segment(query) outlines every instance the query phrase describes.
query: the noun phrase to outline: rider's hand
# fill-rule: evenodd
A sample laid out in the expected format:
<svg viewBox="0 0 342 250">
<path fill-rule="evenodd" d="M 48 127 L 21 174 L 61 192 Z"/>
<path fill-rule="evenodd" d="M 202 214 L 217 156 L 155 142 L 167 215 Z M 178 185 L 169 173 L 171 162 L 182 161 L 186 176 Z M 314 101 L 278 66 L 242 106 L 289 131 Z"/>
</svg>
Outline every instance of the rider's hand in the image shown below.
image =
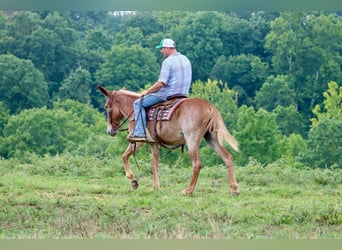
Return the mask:
<svg viewBox="0 0 342 250">
<path fill-rule="evenodd" d="M 148 94 L 148 92 L 149 91 L 145 90 L 141 92 L 141 95 L 144 96 Z"/>
</svg>

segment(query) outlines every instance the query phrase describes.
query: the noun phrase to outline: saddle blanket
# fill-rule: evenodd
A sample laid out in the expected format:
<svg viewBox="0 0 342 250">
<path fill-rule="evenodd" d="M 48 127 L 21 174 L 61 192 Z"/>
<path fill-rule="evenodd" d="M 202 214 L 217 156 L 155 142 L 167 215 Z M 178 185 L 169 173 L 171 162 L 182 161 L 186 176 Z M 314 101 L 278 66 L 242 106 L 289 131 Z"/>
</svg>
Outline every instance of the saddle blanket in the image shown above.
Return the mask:
<svg viewBox="0 0 342 250">
<path fill-rule="evenodd" d="M 174 112 L 177 108 L 183 101 L 187 99 L 186 97 L 178 97 L 170 100 L 164 101 L 166 102 L 159 103 L 150 107 L 147 111 L 147 120 L 151 121 L 153 120 L 162 121 L 166 121 L 170 120 Z"/>
</svg>

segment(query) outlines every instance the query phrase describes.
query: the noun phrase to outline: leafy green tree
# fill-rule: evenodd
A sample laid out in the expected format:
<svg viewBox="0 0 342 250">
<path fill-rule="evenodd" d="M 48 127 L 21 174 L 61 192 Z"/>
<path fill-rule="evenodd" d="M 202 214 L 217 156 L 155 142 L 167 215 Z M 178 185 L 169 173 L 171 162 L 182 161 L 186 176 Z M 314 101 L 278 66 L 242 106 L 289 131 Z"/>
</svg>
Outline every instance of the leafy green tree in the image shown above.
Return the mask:
<svg viewBox="0 0 342 250">
<path fill-rule="evenodd" d="M 267 111 L 271 111 L 279 105 L 284 107 L 296 104 L 295 99 L 295 93 L 293 89 L 293 84 L 290 77 L 283 75 L 276 76 L 272 76 L 268 77 L 266 81 L 262 86 L 260 90 L 256 94 L 255 98 L 255 102 L 257 107 L 266 109 Z"/>
<path fill-rule="evenodd" d="M 10 110 L 12 114 L 16 114 L 25 109 L 46 105 L 49 97 L 47 83 L 45 82 L 43 74 L 35 68 L 32 62 L 28 60 L 23 60 L 11 55 L 0 55 L 0 99 Z"/>
<path fill-rule="evenodd" d="M 159 32 L 165 35 L 165 34 L 169 34 L 171 28 L 178 26 L 186 16 L 194 14 L 192 12 L 186 11 L 153 11 L 152 14 L 157 20 L 160 25 L 162 26 L 162 30 Z M 158 32 L 154 32 L 154 34 L 156 33 L 160 33 Z"/>
<path fill-rule="evenodd" d="M 110 49 L 112 45 L 112 41 L 108 36 L 104 30 L 97 29 L 93 29 L 95 30 L 91 30 L 87 35 L 86 40 L 86 46 L 88 50 L 102 50 L 106 51 L 110 50 Z"/>
<path fill-rule="evenodd" d="M 241 164 L 246 164 L 250 158 L 253 158 L 260 162 L 265 164 L 273 162 L 281 157 L 281 136 L 276 121 L 275 114 L 267 112 L 263 109 L 259 109 L 256 113 L 252 107 L 241 106 L 235 136 L 240 145 L 240 153 L 236 155 L 235 159 Z"/>
<path fill-rule="evenodd" d="M 310 129 L 308 138 L 307 143 L 307 149 L 302 153 L 300 158 L 302 162 L 308 166 L 312 167 L 325 168 L 335 167 L 342 168 L 342 120 L 338 120 L 333 118 L 329 119 L 325 117 L 318 121 L 315 126 Z"/>
<path fill-rule="evenodd" d="M 341 37 L 342 22 L 336 16 L 332 15 L 315 14 L 304 12 L 283 12 L 280 16 L 271 22 L 271 31 L 267 34 L 266 39 L 265 47 L 272 55 L 272 61 L 274 68 L 275 74 L 287 74 L 293 78 L 294 88 L 296 95 L 297 106 L 309 117 L 314 106 L 322 101 L 320 94 L 325 88 L 329 81 L 340 81 L 342 77 L 342 73 L 340 69 L 341 55 L 335 51 L 341 51 L 342 46 L 340 41 Z"/>
<path fill-rule="evenodd" d="M 6 107 L 4 103 L 0 101 L 0 137 L 2 136 L 3 132 L 3 130 L 8 121 L 8 120 L 10 116 L 10 110 Z"/>
<path fill-rule="evenodd" d="M 67 112 L 71 112 L 81 123 L 86 125 L 90 132 L 95 133 L 101 133 L 106 129 L 107 123 L 105 117 L 90 105 L 73 100 L 68 99 L 63 101 L 59 100 L 55 102 L 54 101 L 53 108 L 56 109 L 62 109 Z"/>
<path fill-rule="evenodd" d="M 35 108 L 23 111 L 20 114 L 10 117 L 3 131 L 3 137 L 0 138 L 0 156 L 5 157 L 20 157 L 23 152 L 35 153 L 39 155 L 49 154 L 53 155 L 68 151 L 73 152 L 84 144 L 89 137 L 94 137 L 94 135 L 104 131 L 106 126 L 106 122 L 103 116 L 97 111 L 88 105 L 79 103 L 71 100 L 67 100 L 63 102 L 56 102 L 53 109 L 41 108 Z"/>
<path fill-rule="evenodd" d="M 7 124 L 4 129 L 4 138 L 0 141 L 1 147 L 0 155 L 4 157 L 19 157 L 24 152 L 28 152 L 35 153 L 39 155 L 52 154 L 52 155 L 60 153 L 67 149 L 71 149 L 82 143 L 85 139 L 87 134 L 87 127 L 76 118 L 73 113 L 62 110 L 47 110 L 45 107 L 40 109 L 36 108 L 26 110 L 15 116 L 11 116 Z"/>
<path fill-rule="evenodd" d="M 342 120 L 342 86 L 337 86 L 339 85 L 335 82 L 330 82 L 328 85 L 328 90 L 326 90 L 323 94 L 324 98 L 325 98 L 323 103 L 325 112 L 322 112 L 321 109 L 320 105 L 316 105 L 314 109 L 313 108 L 313 113 L 318 117 L 316 118 L 311 118 L 312 124 L 314 127 L 318 122 L 324 118 Z"/>
<path fill-rule="evenodd" d="M 57 12 L 50 12 L 47 16 L 42 22 L 41 26 L 45 29 L 52 31 L 54 34 L 54 36 L 49 36 L 48 38 L 56 37 L 54 41 L 50 40 L 50 43 L 54 45 L 53 53 L 54 57 L 54 64 L 50 66 L 48 70 L 43 72 L 49 82 L 49 92 L 51 96 L 54 93 L 58 92 L 59 87 L 65 76 L 69 74 L 72 70 L 79 66 L 80 59 L 82 56 L 80 42 L 80 35 L 70 24 L 69 26 L 68 20 Z M 40 51 L 36 51 L 37 54 L 43 53 Z"/>
<path fill-rule="evenodd" d="M 258 15 L 255 13 L 248 19 L 243 18 L 239 16 L 234 13 L 230 13 L 225 15 L 225 26 L 222 27 L 222 33 L 220 34 L 220 38 L 224 46 L 222 54 L 226 56 L 231 55 L 236 56 L 242 54 L 254 54 L 258 56 L 260 52 L 262 55 L 265 54 L 261 52 L 263 49 L 263 36 L 265 31 L 262 31 L 265 27 L 260 25 L 260 22 L 256 22 L 257 19 L 252 17 Z M 261 17 L 261 15 L 258 16 Z"/>
<path fill-rule="evenodd" d="M 70 23 L 72 23 L 72 27 L 73 27 L 78 31 L 85 33 L 90 30 L 97 30 L 97 28 L 102 28 L 106 30 L 110 30 L 115 32 L 119 29 L 119 25 L 121 21 L 119 17 L 114 17 L 110 11 L 62 11 L 58 14 L 62 16 Z"/>
<path fill-rule="evenodd" d="M 298 134 L 306 138 L 307 136 L 308 127 L 309 125 L 307 121 L 299 111 L 298 113 L 298 111 L 294 105 L 286 106 L 286 107 L 278 105 L 272 112 L 277 115 L 276 116 L 276 121 L 279 128 L 279 129 L 283 135 L 289 136 L 292 134 Z"/>
<path fill-rule="evenodd" d="M 162 26 L 158 19 L 150 12 L 138 12 L 134 15 L 129 15 L 125 23 L 123 23 L 121 27 L 121 31 L 130 28 L 137 28 L 141 29 L 143 35 L 146 36 L 150 35 L 154 33 L 162 31 Z"/>
<path fill-rule="evenodd" d="M 97 82 L 102 84 L 105 86 L 110 86 L 111 89 L 125 87 L 130 90 L 137 91 L 148 83 L 151 83 L 157 80 L 159 71 L 157 62 L 152 52 L 149 50 L 136 45 L 130 46 L 132 47 L 113 46 L 110 52 L 106 55 L 104 64 L 103 62 L 100 67 L 95 76 Z"/>
<path fill-rule="evenodd" d="M 127 46 L 138 45 L 142 47 L 146 47 L 146 39 L 141 29 L 142 28 L 134 27 L 136 28 L 129 27 L 128 28 L 121 31 L 116 34 L 114 41 L 115 44 L 118 45 Z"/>
<path fill-rule="evenodd" d="M 293 134 L 283 137 L 281 144 L 282 144 L 282 158 L 286 159 L 289 164 L 294 167 L 298 166 L 298 161 L 299 157 L 304 153 L 307 148 L 307 144 L 306 142 L 301 135 L 294 133 Z"/>
<path fill-rule="evenodd" d="M 5 29 L 7 20 L 6 16 L 1 12 L 0 13 L 0 30 L 4 31 L 3 30 Z"/>
<path fill-rule="evenodd" d="M 38 14 L 28 11 L 19 11 L 14 14 L 11 18 L 9 18 L 5 26 L 5 30 L 3 34 L 3 37 L 0 41 L 0 54 L 2 53 L 4 54 L 9 53 L 14 55 L 20 58 L 27 58 L 27 54 L 25 44 L 27 35 L 29 35 L 40 25 L 41 21 Z"/>
<path fill-rule="evenodd" d="M 259 57 L 261 60 L 266 62 L 270 61 L 270 54 L 267 50 L 266 52 L 264 45 L 265 45 L 266 37 L 270 30 L 270 22 L 276 18 L 279 17 L 280 13 L 279 12 L 263 11 L 256 11 L 258 12 L 253 12 L 248 20 L 252 28 L 250 35 L 253 36 L 252 41 L 254 41 L 255 46 L 254 47 L 252 51 L 248 52 L 252 54 Z M 247 52 L 242 52 L 245 53 Z"/>
<path fill-rule="evenodd" d="M 92 82 L 90 73 L 86 70 L 81 68 L 77 68 L 76 70 L 72 71 L 68 77 L 63 81 L 59 90 L 58 97 L 63 100 L 67 99 L 71 99 L 76 100 L 82 103 L 86 103 L 90 104 L 91 102 L 91 97 L 90 97 Z"/>
<path fill-rule="evenodd" d="M 255 92 L 260 89 L 260 88 L 266 79 L 269 72 L 269 68 L 267 63 L 262 62 L 258 56 L 242 54 L 237 56 L 229 56 L 227 59 L 223 56 L 219 57 L 219 58 L 212 69 L 210 75 L 212 79 L 217 79 L 227 83 L 232 88 L 237 87 L 237 86 L 241 87 L 248 97 L 254 98 Z M 249 104 L 247 99 L 243 99 L 239 98 L 240 103 Z"/>
<path fill-rule="evenodd" d="M 69 19 L 61 15 L 57 12 L 43 12 L 45 14 L 26 11 L 18 11 L 10 18 L 6 24 L 6 29 L 3 33 L 3 37 L 0 41 L 0 53 L 7 54 L 12 54 L 19 58 L 31 60 L 37 69 L 43 73 L 45 78 L 48 83 L 49 93 L 51 96 L 58 91 L 60 83 L 69 72 L 78 66 L 82 55 L 80 47 L 80 35 L 72 26 Z"/>
<path fill-rule="evenodd" d="M 224 14 L 216 12 L 199 12 L 191 15 L 187 15 L 181 22 L 179 25 L 170 29 L 170 35 L 175 41 L 180 52 L 188 56 L 194 66 L 193 69 L 193 79 L 204 81 L 209 78 L 210 69 L 214 66 L 215 62 L 222 52 L 224 45 L 220 38 L 220 34 L 223 32 L 222 30 L 226 25 Z"/>
<path fill-rule="evenodd" d="M 340 168 L 342 167 L 342 114 L 341 108 L 342 96 L 342 87 L 339 87 L 336 82 L 330 82 L 328 85 L 328 89 L 323 93 L 324 99 L 323 106 L 323 112 L 318 104 L 313 110 L 313 112 L 317 117 L 312 119 L 312 126 L 309 132 L 307 143 L 308 146 L 306 151 L 300 157 L 301 161 L 309 166 L 322 168 L 336 166 Z"/>
<path fill-rule="evenodd" d="M 56 33 L 49 29 L 38 27 L 36 29 L 26 36 L 25 41 L 24 47 L 26 52 L 25 58 L 31 60 L 41 72 L 44 72 L 46 78 L 52 78 L 53 71 L 52 62 L 56 62 L 56 56 L 55 52 L 58 46 L 58 41 L 59 39 Z"/>
</svg>

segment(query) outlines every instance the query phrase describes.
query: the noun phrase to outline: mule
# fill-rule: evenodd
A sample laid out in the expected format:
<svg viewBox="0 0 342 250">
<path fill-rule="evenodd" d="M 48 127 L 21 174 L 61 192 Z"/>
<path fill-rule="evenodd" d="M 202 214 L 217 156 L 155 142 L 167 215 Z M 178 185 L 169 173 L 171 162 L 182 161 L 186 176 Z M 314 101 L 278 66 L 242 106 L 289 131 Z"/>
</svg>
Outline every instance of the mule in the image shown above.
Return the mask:
<svg viewBox="0 0 342 250">
<path fill-rule="evenodd" d="M 182 191 L 183 195 L 188 195 L 193 193 L 195 189 L 202 165 L 199 154 L 199 146 L 203 138 L 218 154 L 222 159 L 227 168 L 230 187 L 232 195 L 239 195 L 237 180 L 236 182 L 233 167 L 232 156 L 224 147 L 223 142 L 226 141 L 234 151 L 239 151 L 238 143 L 227 129 L 220 113 L 211 103 L 199 98 L 185 98 L 178 106 L 169 121 L 148 121 L 146 129 L 148 142 L 152 150 L 152 160 L 153 188 L 158 189 L 160 186 L 158 172 L 158 165 L 161 141 L 165 145 L 186 145 L 192 164 L 192 175 L 189 186 Z M 101 86 L 97 86 L 100 92 L 104 94 L 107 98 L 105 106 L 108 120 L 107 131 L 108 135 L 115 136 L 120 130 L 122 119 L 130 120 L 128 127 L 129 133 L 132 134 L 135 124 L 133 112 L 133 102 L 142 96 L 138 93 L 122 89 L 118 91 L 109 91 Z M 142 146 L 144 142 L 130 143 L 122 156 L 126 175 L 133 188 L 138 188 L 138 183 L 129 165 L 129 157 L 134 153 L 136 149 Z"/>
</svg>

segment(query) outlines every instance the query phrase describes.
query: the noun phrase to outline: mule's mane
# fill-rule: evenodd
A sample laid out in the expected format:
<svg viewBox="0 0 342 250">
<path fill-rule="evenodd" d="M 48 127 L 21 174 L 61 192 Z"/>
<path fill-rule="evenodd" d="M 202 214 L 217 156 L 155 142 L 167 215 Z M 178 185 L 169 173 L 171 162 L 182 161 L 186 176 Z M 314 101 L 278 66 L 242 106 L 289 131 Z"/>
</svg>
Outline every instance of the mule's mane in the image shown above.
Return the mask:
<svg viewBox="0 0 342 250">
<path fill-rule="evenodd" d="M 123 89 L 121 89 L 117 92 L 120 93 L 122 93 L 131 97 L 140 97 L 141 95 L 141 94 L 131 91 Z"/>
</svg>

